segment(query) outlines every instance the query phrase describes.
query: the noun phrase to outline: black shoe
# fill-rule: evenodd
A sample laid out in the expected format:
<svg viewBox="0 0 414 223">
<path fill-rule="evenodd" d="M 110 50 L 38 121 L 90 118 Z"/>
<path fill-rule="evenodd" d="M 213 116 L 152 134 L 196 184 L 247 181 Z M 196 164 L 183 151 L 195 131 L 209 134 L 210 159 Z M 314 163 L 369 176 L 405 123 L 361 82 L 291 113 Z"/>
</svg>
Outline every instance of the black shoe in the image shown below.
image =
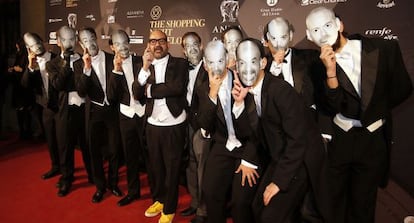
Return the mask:
<svg viewBox="0 0 414 223">
<path fill-rule="evenodd" d="M 98 189 L 94 194 L 92 198 L 92 202 L 94 203 L 98 203 L 102 201 L 103 197 L 104 193 L 105 195 L 105 190 L 100 190 Z"/>
<path fill-rule="evenodd" d="M 190 206 L 190 208 L 189 206 L 186 210 L 185 208 L 182 212 L 181 210 L 180 214 L 182 216 L 188 216 L 192 215 L 196 213 L 196 208 L 194 208 Z"/>
<path fill-rule="evenodd" d="M 116 186 L 114 187 L 109 188 L 111 192 L 114 196 L 120 197 L 124 195 L 123 194 L 121 190 Z"/>
<path fill-rule="evenodd" d="M 140 196 L 134 195 L 128 195 L 130 194 L 127 195 L 120 200 L 118 201 L 117 205 L 121 207 L 122 206 L 128 205 L 129 204 L 135 200 L 140 198 Z"/>
<path fill-rule="evenodd" d="M 56 169 L 53 169 L 49 171 L 42 175 L 41 178 L 45 180 L 46 179 L 47 179 L 51 178 L 60 174 L 60 171 Z"/>
<path fill-rule="evenodd" d="M 70 191 L 71 185 L 69 184 L 62 184 L 57 193 L 57 194 L 59 197 L 63 197 L 67 195 Z"/>
<path fill-rule="evenodd" d="M 193 218 L 190 222 L 191 223 L 204 223 L 206 222 L 206 218 L 205 216 L 201 216 L 197 215 L 197 216 Z"/>
</svg>

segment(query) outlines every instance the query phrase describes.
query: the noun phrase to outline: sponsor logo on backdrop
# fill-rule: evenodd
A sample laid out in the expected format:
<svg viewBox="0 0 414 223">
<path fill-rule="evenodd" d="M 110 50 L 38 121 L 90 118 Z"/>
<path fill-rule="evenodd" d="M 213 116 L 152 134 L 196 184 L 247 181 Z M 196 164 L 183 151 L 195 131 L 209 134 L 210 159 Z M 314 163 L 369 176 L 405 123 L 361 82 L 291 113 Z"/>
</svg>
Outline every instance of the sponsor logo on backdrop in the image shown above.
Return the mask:
<svg viewBox="0 0 414 223">
<path fill-rule="evenodd" d="M 270 7 L 275 6 L 278 2 L 278 0 L 268 0 L 266 1 L 268 6 Z"/>
<path fill-rule="evenodd" d="M 220 10 L 222 18 L 222 23 L 227 22 L 236 22 L 236 21 L 238 17 L 239 11 L 240 5 L 239 7 L 239 2 L 235 0 L 223 0 L 220 5 Z"/>
<path fill-rule="evenodd" d="M 93 14 L 89 14 L 85 16 L 86 19 L 90 19 L 91 21 L 95 21 L 96 19 Z"/>
<path fill-rule="evenodd" d="M 132 11 L 128 11 L 126 16 L 128 19 L 135 18 L 143 18 L 144 16 L 144 11 L 142 10 L 130 10 Z"/>
<path fill-rule="evenodd" d="M 348 1 L 346 0 L 301 0 L 299 1 L 301 6 L 316 5 L 322 4 L 337 3 L 343 3 Z"/>
<path fill-rule="evenodd" d="M 391 29 L 387 27 L 382 27 L 384 28 L 376 29 L 369 29 L 365 31 L 365 35 L 369 36 L 373 36 L 382 38 L 390 40 L 398 40 L 398 36 L 394 34 L 393 33 Z"/>
<path fill-rule="evenodd" d="M 54 23 L 61 22 L 64 20 L 60 18 L 49 18 L 48 21 L 48 23 Z"/>
<path fill-rule="evenodd" d="M 177 29 L 190 28 L 194 28 L 205 27 L 206 22 L 205 18 L 192 18 L 180 19 L 162 20 L 158 20 L 162 14 L 162 10 L 160 6 L 156 5 L 152 9 L 150 13 L 151 17 L 154 20 L 150 21 L 149 20 L 150 26 L 150 30 L 152 30 L 157 29 L 162 31 L 166 34 L 168 38 L 168 42 L 171 44 L 181 44 L 181 34 L 176 34 L 173 32 Z"/>
<path fill-rule="evenodd" d="M 67 18 L 68 24 L 68 26 L 75 29 L 77 24 L 77 14 L 73 13 L 69 13 Z"/>
<path fill-rule="evenodd" d="M 107 23 L 110 24 L 116 23 L 115 22 L 116 20 L 114 15 L 109 15 L 107 19 Z"/>
<path fill-rule="evenodd" d="M 49 3 L 50 6 L 57 6 L 62 5 L 62 0 L 50 0 Z"/>
<path fill-rule="evenodd" d="M 283 11 L 283 9 L 281 8 L 261 8 L 260 11 L 260 15 L 263 17 L 275 16 L 279 16 L 281 11 Z"/>
<path fill-rule="evenodd" d="M 108 0 L 108 3 L 113 3 L 117 2 L 117 0 Z"/>
<path fill-rule="evenodd" d="M 377 6 L 378 8 L 387 9 L 395 6 L 395 1 L 393 0 L 383 0 L 379 2 L 378 1 Z"/>
<path fill-rule="evenodd" d="M 162 13 L 162 10 L 160 6 L 156 5 L 154 6 L 153 7 L 150 12 L 150 17 L 151 15 L 152 20 L 157 20 L 161 17 Z"/>
<path fill-rule="evenodd" d="M 49 44 L 57 44 L 57 36 L 56 32 L 49 32 Z"/>
<path fill-rule="evenodd" d="M 66 7 L 69 8 L 78 6 L 78 0 L 66 0 Z"/>
</svg>

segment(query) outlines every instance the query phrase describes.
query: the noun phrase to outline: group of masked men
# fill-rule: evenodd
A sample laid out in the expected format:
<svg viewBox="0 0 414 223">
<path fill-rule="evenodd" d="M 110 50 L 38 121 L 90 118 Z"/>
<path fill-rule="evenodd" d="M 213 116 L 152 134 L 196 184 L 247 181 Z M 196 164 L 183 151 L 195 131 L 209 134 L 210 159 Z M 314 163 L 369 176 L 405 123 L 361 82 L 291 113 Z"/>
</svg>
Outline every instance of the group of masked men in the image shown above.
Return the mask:
<svg viewBox="0 0 414 223">
<path fill-rule="evenodd" d="M 122 30 L 114 30 L 109 41 L 112 53 L 102 52 L 97 43 L 97 37 L 93 28 L 74 29 L 64 25 L 57 32 L 57 43 L 61 53 L 57 55 L 46 51 L 40 37 L 34 33 L 25 33 L 24 38 L 28 52 L 29 63 L 23 78 L 26 87 L 33 89 L 38 96 L 38 103 L 43 106 L 43 120 L 52 168 L 41 177 L 47 179 L 59 175 L 57 196 L 67 196 L 74 181 L 74 148 L 79 146 L 89 182 L 97 186 L 91 202 L 100 203 L 108 190 L 115 196 L 123 197 L 123 192 L 118 188 L 120 156 L 127 167 L 128 194 L 117 202 L 120 207 L 140 198 L 140 160 L 144 160 L 153 203 L 143 214 L 148 217 L 160 216 L 158 223 L 173 223 L 177 207 L 181 169 L 185 164 L 187 186 L 191 199 L 190 206 L 179 214 L 186 216 L 195 215 L 190 222 L 224 223 L 229 215 L 235 223 L 331 222 L 374 222 L 377 187 L 385 184 L 388 168 L 391 137 L 391 109 L 400 104 L 411 94 L 412 86 L 397 42 L 366 38 L 359 35 L 345 36 L 343 22 L 329 9 L 321 7 L 313 9 L 306 18 L 307 38 L 321 49 L 296 49 L 290 45 L 293 38 L 293 25 L 279 16 L 265 24 L 262 41 L 252 38 L 244 38 L 240 27 L 230 27 L 223 32 L 221 40 L 212 40 L 204 46 L 197 32 L 187 32 L 181 37 L 185 59 L 170 55 L 167 35 L 160 30 L 152 30 L 142 57 L 131 54 L 128 34 Z M 74 51 L 78 40 L 83 51 L 82 55 Z M 105 178 L 105 161 L 108 166 Z"/>
</svg>

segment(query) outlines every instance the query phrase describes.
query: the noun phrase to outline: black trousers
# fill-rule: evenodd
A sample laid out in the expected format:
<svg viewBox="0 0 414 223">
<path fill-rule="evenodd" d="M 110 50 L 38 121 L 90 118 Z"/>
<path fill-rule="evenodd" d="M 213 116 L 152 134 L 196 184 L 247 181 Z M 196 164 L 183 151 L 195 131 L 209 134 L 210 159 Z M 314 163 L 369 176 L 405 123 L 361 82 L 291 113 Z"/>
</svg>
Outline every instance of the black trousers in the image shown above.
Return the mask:
<svg viewBox="0 0 414 223">
<path fill-rule="evenodd" d="M 353 128 L 346 132 L 336 126 L 334 128 L 334 135 L 328 155 L 329 159 L 328 179 L 331 192 L 331 204 L 333 205 L 334 213 L 338 223 L 374 223 L 377 189 L 386 170 L 388 155 L 386 143 L 385 132 L 382 127 L 372 133 L 364 128 Z"/>
<path fill-rule="evenodd" d="M 120 129 L 125 161 L 127 169 L 128 194 L 132 196 L 140 196 L 140 180 L 139 176 L 140 160 L 143 160 L 143 140 L 142 142 L 143 134 L 143 118 L 139 117 L 136 115 L 132 118 L 127 117 L 120 113 Z"/>
<path fill-rule="evenodd" d="M 59 118 L 57 124 L 58 128 L 57 129 L 58 135 L 60 164 L 62 173 L 60 180 L 63 184 L 70 184 L 74 179 L 74 164 L 75 162 L 74 157 L 75 147 L 78 145 L 82 153 L 82 157 L 85 168 L 89 179 L 92 179 L 92 171 L 90 158 L 90 154 L 86 140 L 85 127 L 85 107 L 83 103 L 81 106 L 72 105 L 68 105 L 67 110 L 67 114 Z"/>
<path fill-rule="evenodd" d="M 191 201 L 190 206 L 197 209 L 197 215 L 202 216 L 207 216 L 206 204 L 202 195 L 202 184 L 205 165 L 210 150 L 211 140 L 204 138 L 201 134 L 201 130 L 199 129 L 195 132 L 193 131 L 191 126 L 189 126 L 189 131 L 188 135 L 189 139 L 189 143 L 191 146 L 189 149 L 189 158 L 188 165 L 186 170 L 187 184 L 188 191 L 191 196 Z"/>
<path fill-rule="evenodd" d="M 180 169 L 185 142 L 186 132 L 186 122 L 172 126 L 155 126 L 148 123 L 146 125 L 146 139 L 148 147 L 149 163 L 149 170 L 152 174 L 152 180 L 151 189 L 154 200 L 164 204 L 163 214 L 172 214 L 176 211 L 178 200 L 178 192 Z"/>
<path fill-rule="evenodd" d="M 250 223 L 254 222 L 253 211 L 252 213 L 251 205 L 257 188 L 257 184 L 252 187 L 250 187 L 247 182 L 244 187 L 241 184 L 242 173 L 235 174 L 235 172 L 239 166 L 241 161 L 240 157 L 242 148 L 236 148 L 230 152 L 225 146 L 226 145 L 217 143 L 212 145 L 212 147 L 207 159 L 203 179 L 203 193 L 207 208 L 207 223 L 225 223 L 227 215 L 226 213 L 228 200 L 228 194 L 231 193 L 231 199 L 230 203 L 231 209 L 231 213 L 234 223 Z"/>
<path fill-rule="evenodd" d="M 51 162 L 51 169 L 56 170 L 60 170 L 59 152 L 58 148 L 56 132 L 56 113 L 48 108 L 44 108 L 42 111 L 42 120 L 44 128 L 45 137 L 48 145 L 48 149 Z"/>
<path fill-rule="evenodd" d="M 272 198 L 267 206 L 264 206 L 263 199 L 263 194 L 266 188 L 271 182 L 272 177 L 277 164 L 273 163 L 270 163 L 262 177 L 258 190 L 252 205 L 256 220 L 257 223 L 272 223 L 276 222 L 285 223 L 302 223 L 300 210 L 306 194 L 309 188 L 309 178 L 305 167 L 303 164 L 298 170 L 298 171 L 292 180 L 287 191 L 280 191 Z"/>
<path fill-rule="evenodd" d="M 119 160 L 119 156 L 118 152 L 121 148 L 120 139 L 118 114 L 115 107 L 109 106 L 99 106 L 91 103 L 91 107 L 89 123 L 89 144 L 94 182 L 98 190 L 103 190 L 107 187 L 111 188 L 117 186 L 119 178 L 118 176 Z M 104 164 L 104 160 L 108 160 L 108 183 L 105 178 Z"/>
</svg>

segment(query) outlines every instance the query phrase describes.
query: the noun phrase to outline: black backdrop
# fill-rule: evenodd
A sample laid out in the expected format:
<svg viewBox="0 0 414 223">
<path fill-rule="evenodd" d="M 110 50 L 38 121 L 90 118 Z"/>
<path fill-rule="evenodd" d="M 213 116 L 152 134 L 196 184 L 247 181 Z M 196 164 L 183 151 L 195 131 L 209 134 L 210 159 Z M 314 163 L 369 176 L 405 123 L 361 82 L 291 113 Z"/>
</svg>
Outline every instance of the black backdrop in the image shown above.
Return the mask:
<svg viewBox="0 0 414 223">
<path fill-rule="evenodd" d="M 53 45 L 56 41 L 56 30 L 63 25 L 70 25 L 78 29 L 84 26 L 94 27 L 98 35 L 99 43 L 104 50 L 109 51 L 108 38 L 112 31 L 116 29 L 125 29 L 130 36 L 133 51 L 140 55 L 146 45 L 150 29 L 161 29 L 168 34 L 171 46 L 170 51 L 174 56 L 183 56 L 180 44 L 182 35 L 188 31 L 195 31 L 202 36 L 203 42 L 207 42 L 213 38 L 220 38 L 221 33 L 228 25 L 240 25 L 245 35 L 261 39 L 264 24 L 276 16 L 286 17 L 295 26 L 295 31 L 293 43 L 297 48 L 306 48 L 315 47 L 305 38 L 305 17 L 309 11 L 318 6 L 333 8 L 342 19 L 347 33 L 360 33 L 367 36 L 399 40 L 406 66 L 412 76 L 414 72 L 414 46 L 412 42 L 414 19 L 412 12 L 414 1 L 408 0 L 247 0 L 157 0 L 151 1 L 133 0 L 46 0 L 46 36 L 49 43 Z M 414 100 L 412 96 L 410 99 L 394 111 L 395 125 L 394 129 L 395 137 L 392 158 L 391 176 L 414 197 L 414 165 L 412 164 L 414 139 L 410 131 L 414 120 Z"/>
</svg>

